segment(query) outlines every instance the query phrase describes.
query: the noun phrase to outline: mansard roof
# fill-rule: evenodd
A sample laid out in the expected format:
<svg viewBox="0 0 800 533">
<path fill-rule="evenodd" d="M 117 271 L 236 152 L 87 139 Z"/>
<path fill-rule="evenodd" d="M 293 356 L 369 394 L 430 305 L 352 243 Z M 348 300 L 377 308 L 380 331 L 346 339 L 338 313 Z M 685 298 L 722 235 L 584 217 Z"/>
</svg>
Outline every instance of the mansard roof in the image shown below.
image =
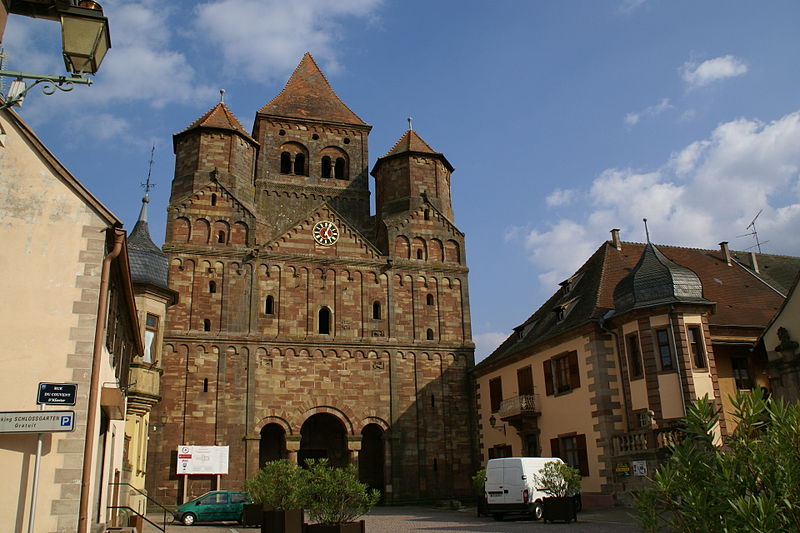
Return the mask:
<svg viewBox="0 0 800 533">
<path fill-rule="evenodd" d="M 191 130 L 202 128 L 209 128 L 233 131 L 247 140 L 254 145 L 259 145 L 246 131 L 230 109 L 222 102 L 217 104 L 186 128 L 172 137 L 175 138 Z"/>
<path fill-rule="evenodd" d="M 168 268 L 168 257 L 153 242 L 149 232 L 147 217 L 147 204 L 150 200 L 144 197 L 139 218 L 128 238 L 129 259 L 133 284 L 151 284 L 164 289 L 170 290 L 167 282 Z"/>
<path fill-rule="evenodd" d="M 619 250 L 609 242 L 605 242 L 595 252 L 547 301 L 526 320 L 490 355 L 475 367 L 478 372 L 516 354 L 528 353 L 547 341 L 562 337 L 610 316 L 646 306 L 647 301 L 653 306 L 683 303 L 706 305 L 716 304 L 709 318 L 709 326 L 766 327 L 783 303 L 786 289 L 769 276 L 777 274 L 781 279 L 797 276 L 800 271 L 800 258 L 756 253 L 759 273 L 751 265 L 736 258 L 749 255 L 742 252 L 732 252 L 733 258 L 729 266 L 721 251 L 638 243 L 622 242 Z M 627 304 L 621 293 L 633 290 L 640 298 L 631 305 Z M 767 264 L 772 265 L 767 275 L 763 273 Z M 615 304 L 625 305 L 618 309 Z"/>
<path fill-rule="evenodd" d="M 418 154 L 428 154 L 441 160 L 449 171 L 453 172 L 454 168 L 449 162 L 443 154 L 432 149 L 429 144 L 422 139 L 415 131 L 408 129 L 384 156 L 379 157 L 371 172 L 374 175 L 378 167 L 383 161 L 400 155 L 413 153 Z"/>
<path fill-rule="evenodd" d="M 349 124 L 363 126 L 369 126 L 343 103 L 336 94 L 314 60 L 310 53 L 306 53 L 280 93 L 258 111 L 263 114 L 292 118 Z"/>
</svg>

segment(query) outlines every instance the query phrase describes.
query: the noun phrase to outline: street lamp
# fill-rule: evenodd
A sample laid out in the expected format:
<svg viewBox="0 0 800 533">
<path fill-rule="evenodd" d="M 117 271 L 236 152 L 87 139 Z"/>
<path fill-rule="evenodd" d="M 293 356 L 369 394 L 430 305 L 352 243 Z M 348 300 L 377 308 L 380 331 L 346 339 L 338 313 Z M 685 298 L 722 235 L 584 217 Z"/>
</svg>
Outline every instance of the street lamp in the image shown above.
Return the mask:
<svg viewBox="0 0 800 533">
<path fill-rule="evenodd" d="M 27 92 L 36 85 L 43 83 L 42 91 L 46 94 L 53 94 L 55 90 L 70 91 L 73 84 L 91 85 L 92 81 L 84 75 L 96 73 L 106 53 L 111 46 L 108 23 L 108 19 L 104 16 L 100 4 L 91 0 L 52 0 L 45 2 L 34 0 L 6 0 L 8 12 L 36 18 L 42 18 L 60 21 L 62 33 L 62 51 L 66 69 L 72 76 L 41 75 L 0 70 L 0 76 L 9 77 L 20 83 L 13 83 L 0 109 L 21 104 Z M 26 84 L 21 80 L 33 80 L 33 83 Z"/>
</svg>

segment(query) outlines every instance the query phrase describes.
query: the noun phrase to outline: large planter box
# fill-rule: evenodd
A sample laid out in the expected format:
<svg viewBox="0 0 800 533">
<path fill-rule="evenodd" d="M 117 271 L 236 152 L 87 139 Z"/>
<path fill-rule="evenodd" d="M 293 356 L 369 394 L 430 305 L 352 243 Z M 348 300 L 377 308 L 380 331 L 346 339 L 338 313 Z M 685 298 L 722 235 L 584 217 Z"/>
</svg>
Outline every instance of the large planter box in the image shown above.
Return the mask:
<svg viewBox="0 0 800 533">
<path fill-rule="evenodd" d="M 304 510 L 281 511 L 272 509 L 264 509 L 260 506 L 257 524 L 252 525 L 261 525 L 261 533 L 303 533 L 304 515 Z"/>
<path fill-rule="evenodd" d="M 545 522 L 562 521 L 566 522 L 577 521 L 577 515 L 574 497 L 569 496 L 567 497 L 549 497 L 543 499 L 543 515 L 542 517 Z"/>
<path fill-rule="evenodd" d="M 363 519 L 357 522 L 353 522 L 337 525 L 306 524 L 306 533 L 365 533 L 365 523 Z"/>
</svg>

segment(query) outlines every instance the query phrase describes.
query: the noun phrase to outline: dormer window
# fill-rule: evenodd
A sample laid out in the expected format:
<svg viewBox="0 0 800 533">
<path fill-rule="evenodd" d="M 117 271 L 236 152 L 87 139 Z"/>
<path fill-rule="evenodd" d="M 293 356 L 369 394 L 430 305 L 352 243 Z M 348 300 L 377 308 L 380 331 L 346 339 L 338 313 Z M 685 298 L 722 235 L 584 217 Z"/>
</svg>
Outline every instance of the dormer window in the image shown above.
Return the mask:
<svg viewBox="0 0 800 533">
<path fill-rule="evenodd" d="M 584 272 L 580 272 L 575 274 L 569 278 L 563 281 L 559 284 L 562 288 L 565 294 L 569 293 L 574 289 L 578 282 L 581 278 Z"/>
<path fill-rule="evenodd" d="M 556 316 L 556 321 L 559 322 L 563 321 L 574 307 L 578 299 L 576 298 L 569 301 L 563 303 L 553 308 L 553 311 Z"/>
</svg>

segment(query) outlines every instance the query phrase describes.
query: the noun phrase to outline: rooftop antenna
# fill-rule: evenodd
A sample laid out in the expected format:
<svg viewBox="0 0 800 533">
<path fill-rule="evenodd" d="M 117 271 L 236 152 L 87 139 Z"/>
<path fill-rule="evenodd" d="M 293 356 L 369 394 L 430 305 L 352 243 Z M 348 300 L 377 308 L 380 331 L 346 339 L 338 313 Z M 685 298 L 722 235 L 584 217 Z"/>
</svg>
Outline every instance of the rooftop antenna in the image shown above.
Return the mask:
<svg viewBox="0 0 800 533">
<path fill-rule="evenodd" d="M 761 246 L 762 243 L 760 242 L 755 224 L 756 221 L 762 212 L 763 210 L 762 208 L 756 215 L 746 229 L 751 230 L 750 232 L 742 235 L 737 235 L 738 238 L 750 236 L 754 236 L 756 244 L 747 249 L 748 250 L 754 248 L 758 248 L 758 253 L 762 253 Z M 763 241 L 766 243 L 770 241 Z"/>
<path fill-rule="evenodd" d="M 413 131 L 412 123 L 413 119 L 413 117 L 409 117 L 407 118 L 408 124 L 408 129 L 409 131 Z"/>
<path fill-rule="evenodd" d="M 152 168 L 154 160 L 154 156 L 155 144 L 153 144 L 150 157 L 148 173 L 147 177 L 146 182 L 141 183 L 141 187 L 145 189 L 145 194 L 144 201 L 149 201 L 149 191 L 155 187 L 155 184 L 151 184 L 151 176 Z"/>
<path fill-rule="evenodd" d="M 647 224 L 647 218 L 643 218 L 644 225 L 645 227 L 647 244 L 648 243 L 649 245 L 650 241 L 649 230 Z"/>
<path fill-rule="evenodd" d="M 224 103 L 224 99 L 225 89 L 221 89 L 219 90 L 220 94 L 220 103 Z"/>
</svg>

